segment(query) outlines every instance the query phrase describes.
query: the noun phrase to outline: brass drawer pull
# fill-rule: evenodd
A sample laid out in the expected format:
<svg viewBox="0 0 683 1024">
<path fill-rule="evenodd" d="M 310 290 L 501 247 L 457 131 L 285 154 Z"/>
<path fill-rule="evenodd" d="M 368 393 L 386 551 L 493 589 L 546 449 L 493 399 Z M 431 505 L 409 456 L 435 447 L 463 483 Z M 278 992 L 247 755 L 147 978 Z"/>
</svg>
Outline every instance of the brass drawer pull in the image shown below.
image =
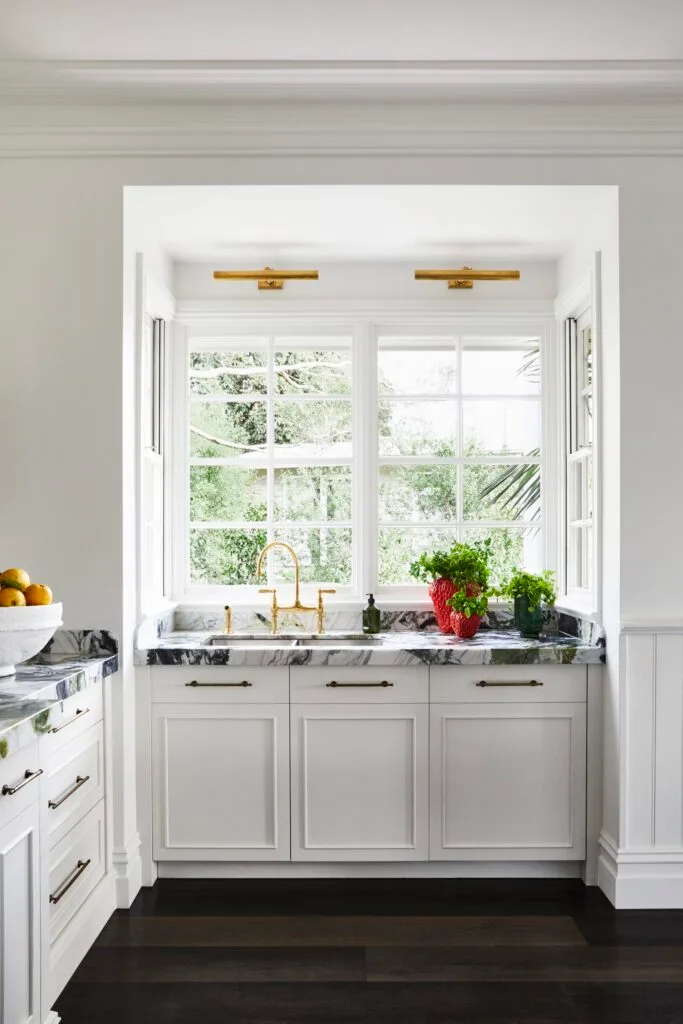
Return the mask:
<svg viewBox="0 0 683 1024">
<path fill-rule="evenodd" d="M 1 792 L 2 796 L 13 795 L 22 789 L 31 782 L 43 774 L 42 768 L 33 772 L 27 769 L 25 772 L 23 781 L 16 785 L 15 786 L 3 785 Z"/>
<path fill-rule="evenodd" d="M 374 688 L 381 688 L 394 687 L 393 683 L 383 679 L 381 682 L 338 682 L 333 680 L 325 685 L 329 688 L 365 688 L 369 687 Z"/>
<path fill-rule="evenodd" d="M 241 688 L 251 687 L 253 684 L 246 680 L 239 682 L 198 682 L 197 680 L 193 680 L 185 684 L 186 687 L 191 687 L 195 688 L 204 687 L 243 687 Z"/>
<path fill-rule="evenodd" d="M 527 681 L 496 681 L 492 682 L 484 680 L 478 681 L 475 685 L 478 687 L 530 687 L 544 686 L 543 682 L 534 679 Z"/>
<path fill-rule="evenodd" d="M 89 707 L 84 709 L 77 709 L 74 717 L 60 725 L 50 729 L 50 733 L 53 734 L 57 733 L 75 722 L 89 712 Z"/>
<path fill-rule="evenodd" d="M 49 894 L 49 903 L 53 905 L 57 904 L 74 884 L 91 863 L 91 857 L 84 861 L 79 860 L 76 865 L 67 881 L 61 886 L 55 894 Z"/>
<path fill-rule="evenodd" d="M 88 774 L 86 777 L 77 776 L 74 784 L 56 801 L 48 800 L 48 809 L 56 809 L 60 806 L 73 795 L 91 778 Z"/>
</svg>

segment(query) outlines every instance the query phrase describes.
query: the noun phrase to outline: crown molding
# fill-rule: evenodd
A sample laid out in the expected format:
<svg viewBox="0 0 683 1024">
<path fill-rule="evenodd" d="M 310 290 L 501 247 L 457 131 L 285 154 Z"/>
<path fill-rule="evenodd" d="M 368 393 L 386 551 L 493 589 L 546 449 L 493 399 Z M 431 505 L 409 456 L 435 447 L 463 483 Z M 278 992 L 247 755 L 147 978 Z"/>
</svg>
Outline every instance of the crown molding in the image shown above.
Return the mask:
<svg viewBox="0 0 683 1024">
<path fill-rule="evenodd" d="M 244 156 L 406 156 L 539 156 L 544 155 L 595 156 L 683 155 L 683 103 L 654 104 L 506 103 L 411 103 L 187 103 L 29 104 L 0 106 L 0 156 L 11 157 Z"/>
</svg>

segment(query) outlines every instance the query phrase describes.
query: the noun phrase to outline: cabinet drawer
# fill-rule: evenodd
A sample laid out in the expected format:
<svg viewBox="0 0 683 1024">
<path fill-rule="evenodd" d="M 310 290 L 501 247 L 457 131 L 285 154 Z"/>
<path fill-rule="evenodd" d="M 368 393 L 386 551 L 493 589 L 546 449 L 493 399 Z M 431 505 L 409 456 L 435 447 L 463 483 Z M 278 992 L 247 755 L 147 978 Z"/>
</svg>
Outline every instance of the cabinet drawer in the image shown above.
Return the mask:
<svg viewBox="0 0 683 1024">
<path fill-rule="evenodd" d="M 507 703 L 586 702 L 586 668 L 581 666 L 512 665 L 504 666 L 433 666 L 430 673 L 430 698 L 432 703 Z"/>
<path fill-rule="evenodd" d="M 104 756 L 103 723 L 99 722 L 50 758 L 41 781 L 42 801 L 47 808 L 46 820 L 50 847 L 62 839 L 69 831 L 104 795 Z"/>
<path fill-rule="evenodd" d="M 0 828 L 38 799 L 40 778 L 39 765 L 39 754 L 37 741 L 33 741 L 25 747 L 5 760 L 0 761 Z"/>
<path fill-rule="evenodd" d="M 104 802 L 100 801 L 49 853 L 49 913 L 50 943 L 53 943 L 96 886 L 105 873 L 105 823 Z"/>
<path fill-rule="evenodd" d="M 361 666 L 333 667 L 295 667 L 291 668 L 291 703 L 327 703 L 334 704 L 357 703 L 425 703 L 429 701 L 428 667 L 402 668 Z"/>
<path fill-rule="evenodd" d="M 103 696 L 101 684 L 97 684 L 66 699 L 50 710 L 49 721 L 40 739 L 41 760 L 48 759 L 102 719 Z"/>
<path fill-rule="evenodd" d="M 151 668 L 152 702 L 222 703 L 289 703 L 289 668 L 210 666 L 164 666 Z"/>
</svg>

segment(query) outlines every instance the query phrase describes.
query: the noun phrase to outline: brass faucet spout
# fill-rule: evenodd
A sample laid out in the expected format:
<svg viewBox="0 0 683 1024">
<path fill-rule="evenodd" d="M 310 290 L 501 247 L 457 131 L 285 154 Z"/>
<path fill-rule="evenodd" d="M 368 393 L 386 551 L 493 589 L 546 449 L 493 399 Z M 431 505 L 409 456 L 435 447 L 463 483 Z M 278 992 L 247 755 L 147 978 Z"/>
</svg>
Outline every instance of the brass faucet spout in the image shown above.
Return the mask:
<svg viewBox="0 0 683 1024">
<path fill-rule="evenodd" d="M 267 544 L 260 553 L 257 565 L 257 576 L 262 575 L 264 558 L 269 551 L 276 547 L 281 547 L 290 554 L 294 564 L 295 574 L 295 608 L 300 607 L 300 571 L 298 558 L 293 548 L 287 542 L 276 540 Z"/>
</svg>

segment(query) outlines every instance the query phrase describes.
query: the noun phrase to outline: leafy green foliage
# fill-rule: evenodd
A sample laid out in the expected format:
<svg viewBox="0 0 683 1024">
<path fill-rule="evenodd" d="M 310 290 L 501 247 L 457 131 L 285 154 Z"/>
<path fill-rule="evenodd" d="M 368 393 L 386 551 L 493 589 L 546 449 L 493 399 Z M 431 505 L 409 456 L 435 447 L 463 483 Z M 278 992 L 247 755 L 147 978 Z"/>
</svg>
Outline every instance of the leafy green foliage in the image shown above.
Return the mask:
<svg viewBox="0 0 683 1024">
<path fill-rule="evenodd" d="M 548 570 L 538 575 L 515 569 L 511 575 L 505 582 L 501 590 L 502 594 L 514 600 L 519 598 L 526 597 L 528 601 L 528 608 L 529 612 L 535 611 L 543 601 L 549 606 L 554 605 L 556 598 L 555 576 L 553 572 Z"/>
<path fill-rule="evenodd" d="M 456 611 L 464 614 L 469 619 L 473 614 L 483 618 L 488 609 L 489 599 L 489 592 L 482 592 L 478 594 L 468 594 L 467 588 L 461 588 L 455 594 L 445 602 Z"/>
<path fill-rule="evenodd" d="M 489 537 L 483 541 L 477 541 L 471 544 L 456 541 L 449 551 L 437 551 L 430 554 L 424 553 L 410 565 L 410 573 L 416 579 L 429 582 L 438 578 L 448 579 L 457 584 L 465 586 L 469 583 L 475 583 L 483 589 L 487 587 L 489 578 L 489 562 L 491 554 L 491 541 Z"/>
</svg>

